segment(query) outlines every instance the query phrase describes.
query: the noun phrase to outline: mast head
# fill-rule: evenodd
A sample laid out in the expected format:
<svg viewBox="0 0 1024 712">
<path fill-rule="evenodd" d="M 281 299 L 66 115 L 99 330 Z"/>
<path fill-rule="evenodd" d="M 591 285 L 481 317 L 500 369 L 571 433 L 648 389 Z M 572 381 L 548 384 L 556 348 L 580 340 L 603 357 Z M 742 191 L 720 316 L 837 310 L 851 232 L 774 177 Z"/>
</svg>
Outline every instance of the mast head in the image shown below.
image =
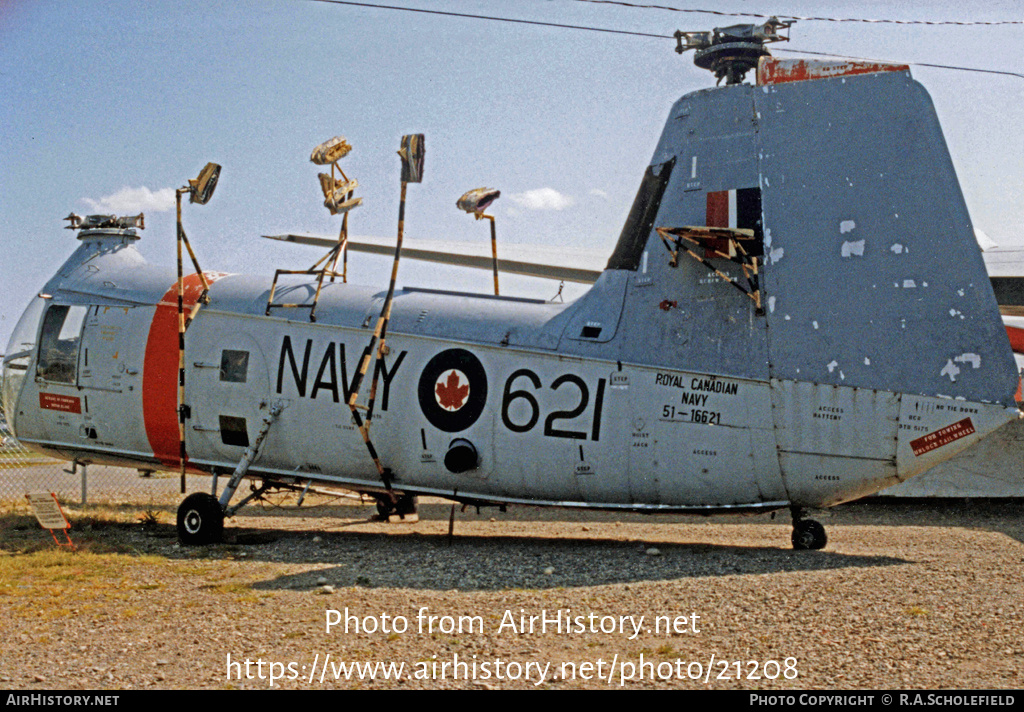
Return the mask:
<svg viewBox="0 0 1024 712">
<path fill-rule="evenodd" d="M 777 31 L 787 29 L 796 21 L 782 21 L 774 16 L 761 25 L 740 24 L 714 29 L 710 32 L 676 32 L 677 45 L 676 52 L 680 54 L 691 49 L 695 50 L 694 62 L 696 66 L 712 71 L 720 83 L 723 77 L 728 85 L 741 83 L 747 71 L 756 67 L 760 56 L 770 56 L 764 45 L 770 42 L 789 41 L 788 35 L 780 35 Z"/>
</svg>

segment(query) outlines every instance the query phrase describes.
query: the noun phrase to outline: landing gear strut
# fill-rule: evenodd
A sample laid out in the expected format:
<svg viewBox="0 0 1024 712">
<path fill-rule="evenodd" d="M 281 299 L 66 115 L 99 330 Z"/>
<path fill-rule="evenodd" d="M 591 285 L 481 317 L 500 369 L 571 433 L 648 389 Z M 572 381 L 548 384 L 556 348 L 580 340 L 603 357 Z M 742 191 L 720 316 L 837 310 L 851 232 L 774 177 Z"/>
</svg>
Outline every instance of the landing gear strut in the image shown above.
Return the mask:
<svg viewBox="0 0 1024 712">
<path fill-rule="evenodd" d="M 195 493 L 187 497 L 179 507 L 177 517 L 177 529 L 180 542 L 185 545 L 201 545 L 221 542 L 225 517 L 230 517 L 249 501 L 258 498 L 274 484 L 266 480 L 248 496 L 235 505 L 229 506 L 230 501 L 240 483 L 257 457 L 260 449 L 269 430 L 285 407 L 285 403 L 279 401 L 270 404 L 262 418 L 261 428 L 254 442 L 246 449 L 219 500 L 212 495 L 205 493 Z M 216 488 L 216 473 L 213 481 Z M 264 403 L 261 408 L 268 407 Z"/>
<path fill-rule="evenodd" d="M 824 548 L 827 543 L 827 537 L 824 527 L 817 521 L 803 518 L 803 510 L 798 507 L 792 507 L 793 528 L 791 539 L 792 545 L 795 550 L 816 550 Z"/>
</svg>

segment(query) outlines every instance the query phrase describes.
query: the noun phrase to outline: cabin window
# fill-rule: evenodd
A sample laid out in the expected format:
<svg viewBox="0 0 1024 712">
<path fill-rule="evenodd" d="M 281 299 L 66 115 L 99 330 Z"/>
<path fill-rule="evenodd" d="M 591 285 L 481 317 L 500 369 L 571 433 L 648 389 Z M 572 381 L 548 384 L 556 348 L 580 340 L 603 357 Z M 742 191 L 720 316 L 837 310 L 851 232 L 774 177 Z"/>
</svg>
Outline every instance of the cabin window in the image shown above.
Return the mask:
<svg viewBox="0 0 1024 712">
<path fill-rule="evenodd" d="M 226 349 L 222 351 L 222 356 L 220 368 L 220 382 L 246 383 L 247 378 L 247 371 L 249 355 L 249 351 L 233 350 Z"/>
<path fill-rule="evenodd" d="M 77 363 L 83 323 L 88 309 L 82 306 L 52 305 L 45 313 L 40 339 L 37 375 L 42 380 L 58 383 L 75 384 L 77 375 Z"/>
<path fill-rule="evenodd" d="M 222 442 L 224 444 L 245 447 L 249 447 L 246 419 L 240 417 L 220 415 L 219 420 Z"/>
</svg>

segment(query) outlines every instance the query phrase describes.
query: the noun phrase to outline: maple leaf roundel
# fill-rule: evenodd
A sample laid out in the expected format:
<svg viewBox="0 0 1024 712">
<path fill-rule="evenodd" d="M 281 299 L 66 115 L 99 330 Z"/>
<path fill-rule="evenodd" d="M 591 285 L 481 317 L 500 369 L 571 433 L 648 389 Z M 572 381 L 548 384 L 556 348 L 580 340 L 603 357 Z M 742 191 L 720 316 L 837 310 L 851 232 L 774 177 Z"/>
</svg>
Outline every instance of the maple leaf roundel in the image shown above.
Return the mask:
<svg viewBox="0 0 1024 712">
<path fill-rule="evenodd" d="M 446 432 L 457 432 L 470 427 L 480 416 L 486 403 L 487 387 L 486 372 L 477 357 L 465 349 L 448 349 L 434 356 L 423 369 L 419 381 L 418 391 L 419 401 L 423 414 L 432 425 Z"/>
<path fill-rule="evenodd" d="M 438 404 L 447 411 L 456 411 L 460 409 L 467 403 L 470 390 L 468 379 L 464 373 L 457 369 L 451 369 L 441 374 L 435 385 L 435 394 Z"/>
</svg>

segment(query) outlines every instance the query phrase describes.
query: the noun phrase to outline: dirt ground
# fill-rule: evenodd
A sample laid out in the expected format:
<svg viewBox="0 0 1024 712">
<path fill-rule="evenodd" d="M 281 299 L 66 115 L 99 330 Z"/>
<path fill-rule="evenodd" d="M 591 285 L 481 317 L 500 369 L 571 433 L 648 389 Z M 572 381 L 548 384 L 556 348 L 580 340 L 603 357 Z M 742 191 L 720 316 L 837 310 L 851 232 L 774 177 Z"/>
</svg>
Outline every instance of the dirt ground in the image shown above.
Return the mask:
<svg viewBox="0 0 1024 712">
<path fill-rule="evenodd" d="M 823 551 L 792 551 L 788 515 L 722 518 L 652 517 L 526 508 L 455 511 L 454 537 L 447 536 L 452 507 L 440 500 L 421 502 L 418 524 L 370 523 L 371 505 L 321 498 L 298 510 L 290 497 L 265 508 L 249 507 L 227 525 L 227 544 L 184 548 L 176 542 L 174 505 L 67 507 L 77 551 L 59 550 L 20 501 L 0 506 L 0 685 L 13 689 L 294 688 L 475 688 L 900 689 L 909 688 L 1008 689 L 1024 687 L 1024 506 L 1020 501 L 875 501 L 845 505 L 816 516 L 828 530 L 829 544 Z"/>
</svg>

